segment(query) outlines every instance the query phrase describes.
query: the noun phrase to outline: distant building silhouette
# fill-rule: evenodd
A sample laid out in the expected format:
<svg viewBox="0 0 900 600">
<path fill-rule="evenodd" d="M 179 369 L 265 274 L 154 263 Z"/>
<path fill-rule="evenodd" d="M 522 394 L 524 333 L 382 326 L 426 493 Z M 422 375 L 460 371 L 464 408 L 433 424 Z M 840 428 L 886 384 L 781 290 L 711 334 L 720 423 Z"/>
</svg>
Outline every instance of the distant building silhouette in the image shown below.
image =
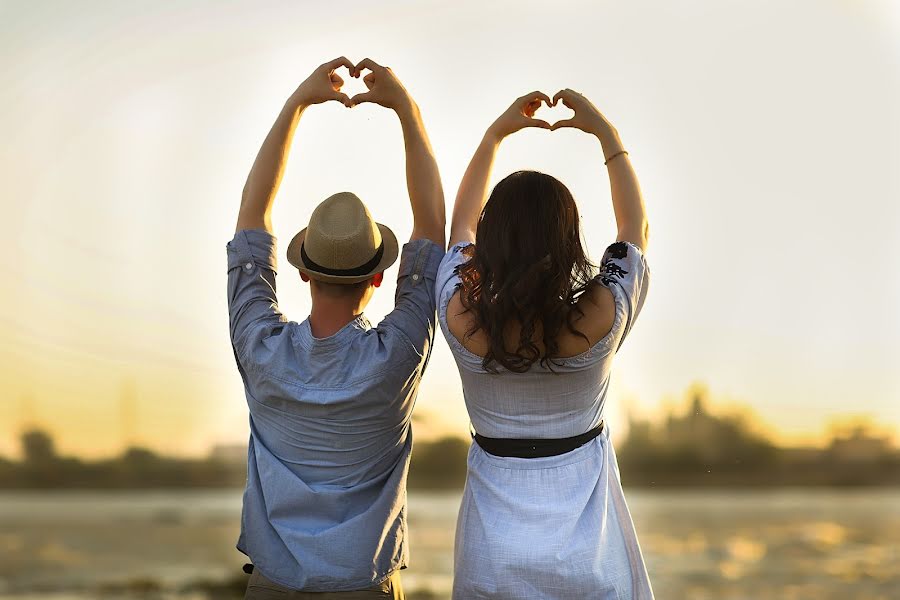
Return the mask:
<svg viewBox="0 0 900 600">
<path fill-rule="evenodd" d="M 689 392 L 686 412 L 667 414 L 659 425 L 630 417 L 629 435 L 620 448 L 619 457 L 622 464 L 624 483 L 634 485 L 665 485 L 682 486 L 711 485 L 767 486 L 776 485 L 895 485 L 900 483 L 900 454 L 892 448 L 889 435 L 874 435 L 867 426 L 859 426 L 833 437 L 828 448 L 792 448 L 776 447 L 772 441 L 755 432 L 750 421 L 736 414 L 713 414 L 708 409 L 707 393 L 704 387 L 694 386 Z"/>
<path fill-rule="evenodd" d="M 22 453 L 25 464 L 42 465 L 51 463 L 57 459 L 54 441 L 50 435 L 42 430 L 33 429 L 24 432 L 21 437 Z"/>
<path fill-rule="evenodd" d="M 847 463 L 862 463 L 871 462 L 888 455 L 891 449 L 890 439 L 888 435 L 880 436 L 871 434 L 868 427 L 861 425 L 856 426 L 846 435 L 832 439 L 828 450 L 831 456 L 837 461 Z"/>
</svg>

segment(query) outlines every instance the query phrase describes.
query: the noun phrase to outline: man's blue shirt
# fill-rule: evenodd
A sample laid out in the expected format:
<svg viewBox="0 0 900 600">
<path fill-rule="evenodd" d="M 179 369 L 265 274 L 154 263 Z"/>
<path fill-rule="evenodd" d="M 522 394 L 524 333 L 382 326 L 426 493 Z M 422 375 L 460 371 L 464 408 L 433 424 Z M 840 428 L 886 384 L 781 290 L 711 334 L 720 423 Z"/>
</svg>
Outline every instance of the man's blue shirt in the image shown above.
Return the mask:
<svg viewBox="0 0 900 600">
<path fill-rule="evenodd" d="M 435 332 L 435 276 L 444 250 L 430 240 L 416 240 L 405 244 L 401 253 L 395 309 L 373 328 L 362 314 L 329 338 L 314 338 L 308 322 L 289 322 L 278 308 L 276 293 L 276 239 L 262 230 L 242 230 L 227 244 L 230 333 L 238 368 L 243 379 L 250 416 L 247 483 L 243 499 L 241 533 L 236 548 L 248 555 L 264 576 L 286 587 L 312 591 L 359 590 L 380 582 L 407 563 L 406 522 L 406 483 L 412 440 L 410 422 L 418 387 L 430 354 Z"/>
</svg>

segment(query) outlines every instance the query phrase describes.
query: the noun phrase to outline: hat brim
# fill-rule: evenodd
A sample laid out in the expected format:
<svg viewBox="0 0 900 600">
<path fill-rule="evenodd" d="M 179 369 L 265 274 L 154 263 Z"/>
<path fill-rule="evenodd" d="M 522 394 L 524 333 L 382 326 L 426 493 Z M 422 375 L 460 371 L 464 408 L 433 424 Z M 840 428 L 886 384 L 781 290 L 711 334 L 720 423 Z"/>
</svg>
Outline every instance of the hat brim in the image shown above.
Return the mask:
<svg viewBox="0 0 900 600">
<path fill-rule="evenodd" d="M 399 254 L 399 245 L 395 234 L 386 225 L 375 223 L 380 231 L 384 248 L 381 260 L 370 272 L 360 275 L 345 276 L 322 273 L 308 267 L 303 260 L 301 253 L 301 247 L 306 236 L 307 228 L 302 229 L 291 241 L 287 250 L 287 258 L 290 264 L 311 278 L 322 282 L 348 284 L 360 282 L 370 278 L 374 275 L 384 271 L 395 262 Z"/>
</svg>

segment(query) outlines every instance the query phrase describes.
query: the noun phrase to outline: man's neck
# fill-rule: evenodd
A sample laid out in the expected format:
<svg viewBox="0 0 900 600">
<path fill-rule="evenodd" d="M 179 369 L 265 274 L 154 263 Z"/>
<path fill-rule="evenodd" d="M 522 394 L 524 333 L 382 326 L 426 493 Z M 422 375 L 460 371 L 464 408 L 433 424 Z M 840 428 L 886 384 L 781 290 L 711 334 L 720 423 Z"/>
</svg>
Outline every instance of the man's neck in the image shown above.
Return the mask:
<svg viewBox="0 0 900 600">
<path fill-rule="evenodd" d="M 310 328 L 313 336 L 317 338 L 325 338 L 334 335 L 363 312 L 361 307 L 356 302 L 346 303 L 330 298 L 324 298 L 318 302 L 314 300 L 309 318 Z"/>
</svg>

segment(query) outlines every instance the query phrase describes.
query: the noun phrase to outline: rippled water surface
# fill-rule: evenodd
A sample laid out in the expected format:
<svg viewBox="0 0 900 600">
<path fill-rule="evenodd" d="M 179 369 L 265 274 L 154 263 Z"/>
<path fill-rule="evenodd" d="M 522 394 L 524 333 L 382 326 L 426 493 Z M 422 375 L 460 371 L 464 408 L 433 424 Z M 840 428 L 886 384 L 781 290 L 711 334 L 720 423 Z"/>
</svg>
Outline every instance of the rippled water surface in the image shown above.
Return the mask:
<svg viewBox="0 0 900 600">
<path fill-rule="evenodd" d="M 769 491 L 626 491 L 657 598 L 726 599 L 793 599 L 900 598 L 900 490 L 838 490 L 806 489 Z M 244 557 L 233 548 L 238 528 L 241 494 L 236 490 L 192 492 L 108 492 L 0 493 L 0 598 L 172 598 L 239 597 Z M 452 575 L 452 544 L 459 493 L 409 493 L 412 564 L 402 577 L 410 598 L 448 598 Z"/>
</svg>

